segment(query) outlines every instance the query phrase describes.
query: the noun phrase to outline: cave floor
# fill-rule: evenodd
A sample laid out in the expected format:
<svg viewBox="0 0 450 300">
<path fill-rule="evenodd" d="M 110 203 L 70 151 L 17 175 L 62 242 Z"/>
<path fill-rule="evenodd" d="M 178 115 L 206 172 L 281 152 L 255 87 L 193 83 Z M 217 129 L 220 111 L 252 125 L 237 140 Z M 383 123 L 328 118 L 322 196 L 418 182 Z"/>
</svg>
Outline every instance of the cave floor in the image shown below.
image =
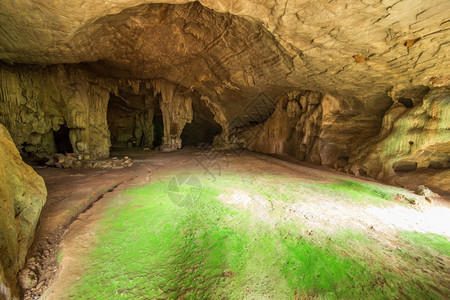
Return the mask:
<svg viewBox="0 0 450 300">
<path fill-rule="evenodd" d="M 89 299 L 145 298 L 150 299 L 177 298 L 283 299 L 324 298 L 448 298 L 450 294 L 450 210 L 438 203 L 431 204 L 406 190 L 319 168 L 313 168 L 250 152 L 205 152 L 192 149 L 185 149 L 172 153 L 131 150 L 115 154 L 131 156 L 136 163 L 133 167 L 120 170 L 83 171 L 61 170 L 67 173 L 64 177 L 53 168 L 40 171 L 47 183 L 50 203 L 60 203 L 57 210 L 44 207 L 39 239 L 43 239 L 42 229 L 64 223 L 57 213 L 75 209 L 77 203 L 66 199 L 83 192 L 99 199 L 82 214 L 74 213 L 75 219 L 64 233 L 58 246 L 48 248 L 52 253 L 43 254 L 54 258 L 43 271 L 42 278 L 53 278 L 46 273 L 57 274 L 42 296 L 46 299 L 84 298 Z M 27 292 L 27 298 L 41 293 L 49 281 Z M 103 190 L 101 194 L 92 191 Z"/>
</svg>

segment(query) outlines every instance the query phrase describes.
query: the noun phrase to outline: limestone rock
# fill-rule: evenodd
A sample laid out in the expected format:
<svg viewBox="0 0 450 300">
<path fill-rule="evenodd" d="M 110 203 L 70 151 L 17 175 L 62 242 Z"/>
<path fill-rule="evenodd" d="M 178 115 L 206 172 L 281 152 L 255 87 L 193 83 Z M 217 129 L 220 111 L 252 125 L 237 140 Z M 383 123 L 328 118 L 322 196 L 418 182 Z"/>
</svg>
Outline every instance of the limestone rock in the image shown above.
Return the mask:
<svg viewBox="0 0 450 300">
<path fill-rule="evenodd" d="M 381 179 L 387 179 L 394 175 L 394 169 L 401 172 L 426 167 L 436 169 L 448 167 L 448 147 L 445 124 L 448 120 L 448 101 L 435 99 L 450 83 L 448 0 L 353 1 L 306 0 L 284 1 L 175 0 L 167 1 L 146 0 L 76 1 L 52 1 L 44 5 L 38 1 L 1 1 L 0 68 L 0 122 L 8 128 L 21 152 L 44 157 L 55 152 L 54 132 L 66 125 L 70 132 L 70 142 L 77 154 L 90 154 L 92 158 L 108 157 L 111 137 L 115 146 L 150 148 L 156 140 L 155 117 L 163 118 L 162 150 L 171 151 L 181 147 L 184 129 L 212 126 L 215 147 L 232 148 L 246 147 L 257 151 L 290 155 L 299 159 Z M 200 115 L 208 116 L 203 124 L 195 121 Z M 116 99 L 124 102 L 113 108 Z"/>
<path fill-rule="evenodd" d="M 439 194 L 433 192 L 428 188 L 422 185 L 419 185 L 416 190 L 416 192 L 418 195 L 422 195 L 426 197 L 427 198 L 438 198 L 439 196 Z"/>
<path fill-rule="evenodd" d="M 383 119 L 382 128 L 378 137 L 363 144 L 352 153 L 348 170 L 357 174 L 363 172 L 374 178 L 386 180 L 395 175 L 395 171 L 406 171 L 421 168 L 435 167 L 437 164 L 447 169 L 450 158 L 450 92 L 449 88 L 434 88 L 424 97 L 421 104 L 411 108 L 407 108 L 395 102 Z"/>
<path fill-rule="evenodd" d="M 249 126 L 239 133 L 240 139 L 233 135 L 232 140 L 238 140 L 243 147 L 253 151 L 274 154 L 287 154 L 300 160 L 315 164 L 331 166 L 337 165 L 340 169 L 347 165 L 351 151 L 359 145 L 359 141 L 367 139 L 375 135 L 379 129 L 378 119 L 364 112 L 362 107 L 348 101 L 336 98 L 329 94 L 307 91 L 285 94 L 278 98 L 276 109 L 265 123 L 254 126 Z"/>
<path fill-rule="evenodd" d="M 133 163 L 132 159 L 126 156 L 122 159 L 118 159 L 116 156 L 110 159 L 95 160 L 91 160 L 88 155 L 83 156 L 79 155 L 76 157 L 70 156 L 66 156 L 62 154 L 56 153 L 56 154 L 49 156 L 48 160 L 45 164 L 48 166 L 52 166 L 58 168 L 62 168 L 66 169 L 70 168 L 75 169 L 86 169 L 101 168 L 108 169 L 113 168 L 132 167 Z"/>
<path fill-rule="evenodd" d="M 38 221 L 41 209 L 45 202 L 47 193 L 43 179 L 29 166 L 23 162 L 6 128 L 0 124 L 0 207 L 1 211 L 0 218 L 0 296 L 9 297 L 8 291 L 17 296 L 18 290 L 16 276 L 18 272 L 24 265 L 27 252 L 33 241 L 35 231 Z"/>
<path fill-rule="evenodd" d="M 433 0 L 419 2 L 412 0 L 390 1 L 343 1 L 336 3 L 325 0 L 268 1 L 216 0 L 203 0 L 198 3 L 190 0 L 114 0 L 102 3 L 90 0 L 81 2 L 51 2 L 44 6 L 38 2 L 20 1 L 3 1 L 0 5 L 2 26 L 0 59 L 11 62 L 38 64 L 97 62 L 99 67 L 112 71 L 120 77 L 129 76 L 136 78 L 161 77 L 188 87 L 206 85 L 212 90 L 228 90 L 267 83 L 273 87 L 284 81 L 298 89 L 317 90 L 356 96 L 361 99 L 375 97 L 382 101 L 384 92 L 392 86 L 413 80 L 409 85 L 425 85 L 448 74 L 448 20 L 449 1 Z M 358 64 L 353 57 L 362 57 L 366 60 Z M 172 5 L 156 4 L 169 1 Z M 233 49 L 226 51 L 225 45 Z"/>
<path fill-rule="evenodd" d="M 186 124 L 191 122 L 193 117 L 192 99 L 190 95 L 183 93 L 175 84 L 162 80 L 156 80 L 154 83 L 154 90 L 155 96 L 160 93 L 161 99 L 159 103 L 163 115 L 164 131 L 163 142 L 161 146 L 161 151 L 172 151 L 181 148 L 182 144 L 181 138 L 181 134 Z"/>
<path fill-rule="evenodd" d="M 22 154 L 31 153 L 39 157 L 44 157 L 56 151 L 53 132 L 58 130 L 61 126 L 65 125 L 70 129 L 69 138 L 76 153 L 89 153 L 95 157 L 108 157 L 110 144 L 108 127 L 106 119 L 107 105 L 111 91 L 114 87 L 105 80 L 90 78 L 87 73 L 77 69 L 61 66 L 44 68 L 24 66 L 17 68 L 3 66 L 0 70 L 0 111 L 0 123 L 7 127 Z"/>
</svg>

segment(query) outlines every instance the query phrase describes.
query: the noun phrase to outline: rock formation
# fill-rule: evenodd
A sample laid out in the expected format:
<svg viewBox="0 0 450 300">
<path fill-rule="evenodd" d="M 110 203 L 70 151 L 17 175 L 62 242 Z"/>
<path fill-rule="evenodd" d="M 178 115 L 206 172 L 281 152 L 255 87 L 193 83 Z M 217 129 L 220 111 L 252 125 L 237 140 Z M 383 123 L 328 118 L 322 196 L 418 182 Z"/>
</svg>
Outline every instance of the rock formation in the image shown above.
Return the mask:
<svg viewBox="0 0 450 300">
<path fill-rule="evenodd" d="M 42 157 L 55 151 L 52 131 L 57 131 L 60 126 L 67 126 L 74 152 L 88 153 L 93 157 L 108 157 L 111 136 L 115 145 L 148 147 L 154 144 L 154 112 L 160 109 L 164 125 L 162 149 L 171 150 L 181 147 L 184 127 L 195 119 L 193 94 L 207 108 L 221 128 L 221 135 L 215 139 L 217 146 L 233 148 L 237 130 L 257 124 L 271 142 L 264 142 L 262 137 L 245 144 L 251 149 L 273 153 L 286 153 L 308 162 L 341 167 L 359 152 L 355 148 L 379 133 L 389 117 L 384 115 L 394 101 L 407 107 L 416 106 L 430 88 L 449 86 L 448 16 L 445 12 L 450 9 L 448 1 L 435 0 L 419 3 L 411 0 L 363 2 L 348 1 L 340 2 L 302 0 L 274 2 L 207 0 L 196 2 L 185 0 L 170 1 L 171 4 L 155 4 L 153 0 L 114 1 L 99 4 L 95 2 L 41 4 L 37 2 L 2 2 L 2 33 L 0 37 L 0 59 L 15 66 L 1 65 L 1 122 L 7 126 L 20 150 Z M 261 97 L 270 99 L 273 105 L 263 112 L 247 109 L 256 106 Z M 389 171 L 375 172 L 363 172 L 379 178 L 388 176 Z M 108 101 L 111 105 L 113 125 L 107 123 Z M 396 168 L 406 168 L 407 162 L 398 162 Z M 279 96 L 289 99 L 275 101 Z"/>
<path fill-rule="evenodd" d="M 17 146 L 22 153 L 30 153 L 39 157 L 44 157 L 56 151 L 53 131 L 57 131 L 62 124 L 70 129 L 69 137 L 74 149 L 78 153 L 89 153 L 94 157 L 108 157 L 110 144 L 108 126 L 106 120 L 107 105 L 112 87 L 104 80 L 93 80 L 80 70 L 61 66 L 49 67 L 32 67 L 28 66 L 12 67 L 3 66 L 0 70 L 0 122 L 7 127 Z"/>
<path fill-rule="evenodd" d="M 279 97 L 275 111 L 265 123 L 247 128 L 239 135 L 239 139 L 243 146 L 250 150 L 272 154 L 286 154 L 305 162 L 333 167 L 344 167 L 349 159 L 350 153 L 357 144 L 354 142 L 368 139 L 377 134 L 378 122 L 377 117 L 359 109 L 357 105 L 349 105 L 347 101 L 339 100 L 329 94 L 324 94 L 317 92 L 304 91 L 290 93 Z"/>
<path fill-rule="evenodd" d="M 439 169 L 448 168 L 450 164 L 450 88 L 434 88 L 426 95 L 421 102 L 416 102 L 414 106 L 408 107 L 403 103 L 396 101 L 384 116 L 382 128 L 377 138 L 367 142 L 356 148 L 349 162 L 348 170 L 356 174 L 362 174 L 382 180 L 386 180 L 394 176 L 396 171 L 410 171 L 419 168 L 434 168 Z"/>
<path fill-rule="evenodd" d="M 383 170 L 371 170 L 363 156 L 374 157 L 359 147 L 363 143 L 372 144 L 374 136 L 381 143 L 402 107 L 415 109 L 429 90 L 449 85 L 448 19 L 446 13 L 450 7 L 448 1 L 433 0 L 418 4 L 412 0 L 367 2 L 345 1 L 341 3 L 305 0 L 277 2 L 186 0 L 173 1 L 169 4 L 155 4 L 153 0 L 129 0 L 101 3 L 85 0 L 81 6 L 76 3 L 54 3 L 45 6 L 35 2 L 0 3 L 3 33 L 0 37 L 0 59 L 13 65 L 2 64 L 0 70 L 0 122 L 8 128 L 22 154 L 30 153 L 42 157 L 55 152 L 54 132 L 62 126 L 68 127 L 73 152 L 88 153 L 95 158 L 108 157 L 110 145 L 152 147 L 155 142 L 155 113 L 160 111 L 163 124 L 161 149 L 173 150 L 181 147 L 183 130 L 187 124 L 196 123 L 196 128 L 214 127 L 216 147 L 234 147 L 241 144 L 251 150 L 290 155 L 308 162 L 341 168 L 351 161 L 349 171 L 381 178 L 389 177 L 393 174 L 388 165 L 398 170 L 413 168 L 415 163 L 407 160 L 386 164 Z M 211 116 L 204 125 L 196 119 L 195 109 Z M 443 157 L 434 158 L 432 166 L 446 166 Z M 255 138 L 242 140 L 244 131 L 249 135 L 262 134 Z M 28 17 L 28 11 L 39 11 L 32 17 Z M 375 160 L 383 160 L 387 156 L 379 154 Z M 413 147 L 417 152 L 421 146 L 416 143 Z"/>
<path fill-rule="evenodd" d="M 23 66 L 14 67 L 3 65 L 0 71 L 0 122 L 7 127 L 22 154 L 29 154 L 39 157 L 45 157 L 56 152 L 54 132 L 65 126 L 69 129 L 68 138 L 76 154 L 88 154 L 93 158 L 104 158 L 109 156 L 111 137 L 116 146 L 152 148 L 154 139 L 154 130 L 153 117 L 157 107 L 162 112 L 164 129 L 163 143 L 160 148 L 170 151 L 181 148 L 181 134 L 186 123 L 190 123 L 193 117 L 192 92 L 180 86 L 164 80 L 127 80 L 112 78 L 97 78 L 90 72 L 75 66 L 61 65 L 49 67 L 31 66 Z M 197 92 L 196 99 L 197 103 L 202 102 Z M 199 110 L 199 116 L 205 113 Z M 216 123 L 212 119 L 209 123 Z"/>
<path fill-rule="evenodd" d="M 161 150 L 166 151 L 170 151 L 178 149 L 182 147 L 181 134 L 186 124 L 191 122 L 193 117 L 192 98 L 188 93 L 186 94 L 181 91 L 172 83 L 160 80 L 154 82 L 155 87 L 154 92 L 155 96 L 159 94 L 161 95 L 161 99 L 159 102 L 160 108 L 162 112 L 164 128 L 163 143 L 161 146 Z"/>
<path fill-rule="evenodd" d="M 17 295 L 18 291 L 16 276 L 19 271 L 24 265 L 27 252 L 33 241 L 35 231 L 41 210 L 46 200 L 47 193 L 43 179 L 29 166 L 23 162 L 6 128 L 0 124 L 0 239 L 0 298 L 8 298 L 12 295 Z"/>
<path fill-rule="evenodd" d="M 447 1 L 434 0 L 418 4 L 412 0 L 367 2 L 344 1 L 339 3 L 305 0 L 279 2 L 229 1 L 222 0 L 193 2 L 186 0 L 173 1 L 169 4 L 154 4 L 154 0 L 127 0 L 99 4 L 93 1 L 44 5 L 34 2 L 1 2 L 3 31 L 0 37 L 0 59 L 9 63 L 20 63 L 28 66 L 2 66 L 2 100 L 7 107 L 24 105 L 23 100 L 32 103 L 61 103 L 55 108 L 29 106 L 21 118 L 3 117 L 2 123 L 6 124 L 17 144 L 24 151 L 43 156 L 51 152 L 53 143 L 51 131 L 64 124 L 69 128 L 74 151 L 89 152 L 94 157 L 107 157 L 111 133 L 118 145 L 149 146 L 152 142 L 152 108 L 131 108 L 124 128 L 128 133 L 109 132 L 105 116 L 110 94 L 120 96 L 118 89 L 127 89 L 126 80 L 139 89 L 139 81 L 152 86 L 143 97 L 154 97 L 159 93 L 165 122 L 163 149 L 180 148 L 180 138 L 184 125 L 192 121 L 189 103 L 192 99 L 191 93 L 196 93 L 211 112 L 215 121 L 221 126 L 221 136 L 216 143 L 229 144 L 229 135 L 236 128 L 262 122 L 261 117 L 242 109 L 250 106 L 263 94 L 272 100 L 284 94 L 299 91 L 309 91 L 336 98 L 345 112 L 331 113 L 331 119 L 314 120 L 324 124 L 305 124 L 328 127 L 346 122 L 349 116 L 365 129 L 361 137 L 367 139 L 380 130 L 384 114 L 398 95 L 423 90 L 432 85 L 448 86 L 448 21 L 445 12 L 450 8 Z M 353 138 L 332 137 L 332 130 L 322 130 L 320 147 L 317 143 L 310 149 L 292 150 L 295 157 L 301 158 L 304 151 L 331 151 L 326 148 L 342 148 L 340 161 L 345 161 L 355 145 L 343 145 Z M 329 165 L 336 163 L 336 157 L 304 154 L 307 161 Z M 30 64 L 72 64 L 71 66 L 29 67 Z M 183 116 L 175 116 L 173 109 L 184 109 Z M 312 111 L 307 111 L 302 117 L 308 120 Z M 299 139 L 307 139 L 315 133 L 309 133 Z M 29 18 L 28 11 L 40 12 Z M 131 96 L 128 105 L 138 99 Z M 61 112 L 65 107 L 74 113 Z"/>
</svg>

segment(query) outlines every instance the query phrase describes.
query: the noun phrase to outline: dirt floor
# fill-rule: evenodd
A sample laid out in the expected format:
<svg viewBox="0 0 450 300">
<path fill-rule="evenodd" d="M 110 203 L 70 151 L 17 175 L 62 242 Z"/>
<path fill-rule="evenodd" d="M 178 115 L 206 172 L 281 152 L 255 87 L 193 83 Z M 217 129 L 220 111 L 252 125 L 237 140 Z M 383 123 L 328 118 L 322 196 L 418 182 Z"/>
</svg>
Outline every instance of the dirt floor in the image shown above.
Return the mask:
<svg viewBox="0 0 450 300">
<path fill-rule="evenodd" d="M 133 167 L 116 170 L 64 170 L 51 168 L 37 169 L 46 181 L 49 197 L 41 216 L 40 226 L 25 269 L 22 273 L 22 282 L 28 282 L 30 288 L 25 291 L 25 299 L 106 298 L 231 298 L 247 299 L 326 298 L 448 298 L 450 294 L 450 211 L 447 199 L 434 199 L 431 204 L 423 197 L 406 190 L 350 176 L 328 169 L 309 166 L 250 152 L 199 151 L 191 148 L 171 153 L 131 150 L 114 153 L 117 157 L 127 155 L 135 161 Z"/>
</svg>

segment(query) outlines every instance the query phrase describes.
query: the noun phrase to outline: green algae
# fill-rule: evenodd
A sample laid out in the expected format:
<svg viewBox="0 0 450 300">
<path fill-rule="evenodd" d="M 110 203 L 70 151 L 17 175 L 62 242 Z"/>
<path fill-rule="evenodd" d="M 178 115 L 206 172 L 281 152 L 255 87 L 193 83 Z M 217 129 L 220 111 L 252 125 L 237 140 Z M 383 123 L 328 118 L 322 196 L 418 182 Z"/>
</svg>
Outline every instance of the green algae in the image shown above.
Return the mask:
<svg viewBox="0 0 450 300">
<path fill-rule="evenodd" d="M 78 282 L 73 285 L 68 296 L 83 299 L 176 299 L 180 298 L 191 299 L 292 299 L 296 297 L 306 297 L 330 299 L 347 298 L 368 298 L 373 299 L 402 298 L 423 299 L 444 297 L 434 291 L 435 287 L 428 284 L 428 277 L 423 274 L 411 274 L 407 279 L 391 267 L 381 247 L 369 237 L 349 230 L 336 232 L 332 234 L 319 231 L 312 231 L 299 222 L 265 222 L 252 216 L 250 212 L 227 205 L 218 200 L 218 196 L 232 187 L 255 193 L 261 192 L 270 202 L 279 198 L 279 187 L 269 187 L 276 178 L 255 177 L 248 180 L 236 175 L 224 175 L 212 183 L 198 175 L 203 185 L 190 207 L 178 207 L 167 195 L 167 181 L 160 181 L 124 192 L 130 201 L 106 212 L 108 217 L 99 224 L 96 247 L 90 251 L 85 263 L 86 271 Z M 297 197 L 300 189 L 311 189 L 311 183 L 292 183 L 284 188 L 286 201 L 294 201 L 288 197 Z M 357 190 L 385 201 L 387 196 L 367 188 L 344 183 L 344 189 Z M 190 186 L 179 188 L 179 194 L 190 193 Z M 395 260 L 403 259 L 406 266 L 410 263 L 408 258 L 396 254 Z M 255 180 L 264 183 L 262 188 L 254 185 Z M 407 233 L 404 237 L 416 241 Z M 327 185 L 326 189 L 335 189 Z M 436 245 L 441 245 L 439 238 Z"/>
</svg>

